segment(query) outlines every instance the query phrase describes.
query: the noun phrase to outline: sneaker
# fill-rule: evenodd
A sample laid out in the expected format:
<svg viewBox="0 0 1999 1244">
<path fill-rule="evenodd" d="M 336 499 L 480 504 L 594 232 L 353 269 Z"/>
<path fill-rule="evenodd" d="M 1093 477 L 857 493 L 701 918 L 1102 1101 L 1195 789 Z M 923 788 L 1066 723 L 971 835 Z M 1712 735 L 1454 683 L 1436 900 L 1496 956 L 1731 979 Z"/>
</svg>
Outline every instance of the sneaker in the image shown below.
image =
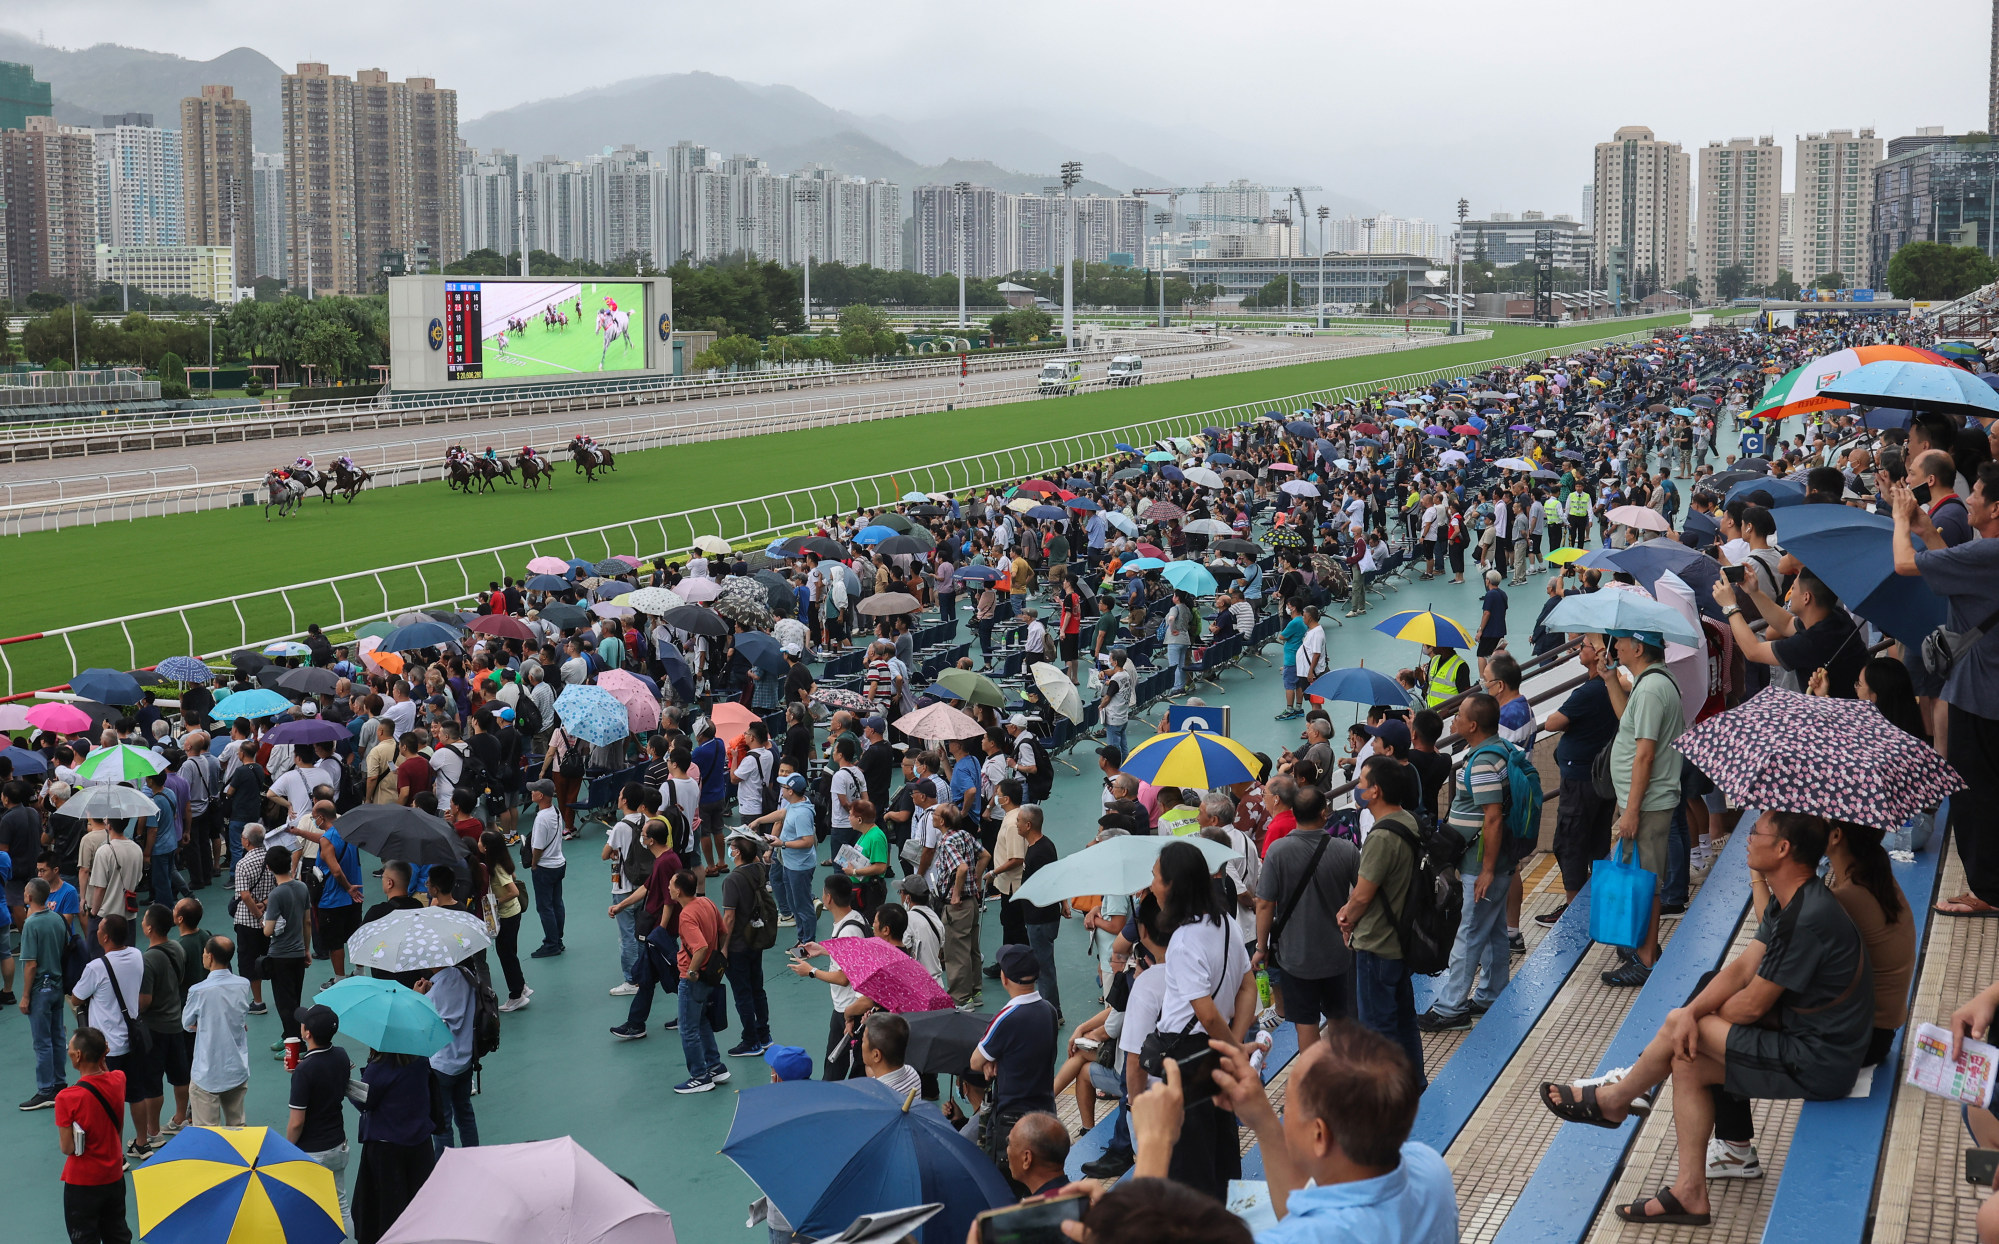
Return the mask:
<svg viewBox="0 0 1999 1244">
<path fill-rule="evenodd" d="M 706 1073 L 706 1078 L 715 1084 L 728 1083 L 732 1077 L 731 1072 L 724 1066 L 718 1065 Z"/>
<path fill-rule="evenodd" d="M 999 979 L 1001 972 L 1000 967 L 996 964 L 984 967 L 984 974 L 987 979 Z"/>
<path fill-rule="evenodd" d="M 263 1015 L 268 1013 L 268 1009 L 265 1003 L 260 1001 L 253 1001 L 247 1010 L 247 1014 L 252 1015 Z"/>
<path fill-rule="evenodd" d="M 1763 1178 L 1764 1174 L 1758 1154 L 1753 1144 L 1736 1145 L 1718 1138 L 1710 1138 L 1706 1154 L 1707 1177 L 1710 1181 L 1726 1179 L 1754 1180 Z"/>
<path fill-rule="evenodd" d="M 760 1057 L 767 1047 L 765 1044 L 753 1040 L 745 1039 L 726 1051 L 728 1057 Z"/>
<path fill-rule="evenodd" d="M 161 1125 L 161 1133 L 163 1137 L 170 1138 L 177 1135 L 188 1125 L 188 1120 L 175 1121 L 171 1118 Z"/>
<path fill-rule="evenodd" d="M 1653 968 L 1634 957 L 1619 968 L 1601 973 L 1602 982 L 1613 987 L 1642 987 L 1649 979 Z"/>
<path fill-rule="evenodd" d="M 781 915 L 777 922 L 778 927 L 795 927 L 796 923 L 795 918 L 789 915 Z"/>
<path fill-rule="evenodd" d="M 1523 933 L 1519 929 L 1508 930 L 1507 938 L 1510 949 L 1513 953 L 1525 953 L 1526 947 Z"/>
<path fill-rule="evenodd" d="M 1536 923 L 1545 928 L 1551 928 L 1557 924 L 1568 909 L 1569 904 L 1565 903 L 1551 911 L 1542 913 L 1534 917 Z"/>
<path fill-rule="evenodd" d="M 17 1006 L 19 1000 L 16 994 L 11 991 L 0 991 L 0 1006 Z"/>
<path fill-rule="evenodd" d="M 679 1026 L 677 1018 L 668 1018 L 662 1025 L 663 1031 L 676 1031 Z"/>
<path fill-rule="evenodd" d="M 1660 910 L 1661 918 L 1675 917 L 1685 914 L 1688 905 L 1684 902 L 1663 903 Z"/>
<path fill-rule="evenodd" d="M 674 1086 L 672 1091 L 678 1094 L 685 1095 L 712 1091 L 715 1087 L 713 1080 L 704 1075 L 696 1075 Z"/>
<path fill-rule="evenodd" d="M 507 999 L 499 1004 L 498 1010 L 503 1013 L 510 1013 L 524 1008 L 530 1005 L 531 1000 L 525 993 L 519 997 Z"/>
<path fill-rule="evenodd" d="M 1467 1030 L 1473 1026 L 1473 1018 L 1469 1011 L 1465 1012 L 1453 1017 L 1442 1016 L 1433 1008 L 1417 1017 L 1417 1026 L 1420 1031 L 1426 1033 L 1436 1033 Z"/>
<path fill-rule="evenodd" d="M 644 1026 L 627 1023 L 611 1028 L 610 1032 L 613 1037 L 622 1041 L 645 1039 L 650 1034 Z"/>
<path fill-rule="evenodd" d="M 1121 1176 L 1135 1165 L 1135 1155 L 1129 1151 L 1107 1150 L 1100 1157 L 1081 1166 L 1081 1172 L 1084 1176 L 1095 1179 L 1115 1179 Z"/>
<path fill-rule="evenodd" d="M 55 1094 L 44 1094 L 39 1092 L 19 1105 L 20 1110 L 26 1112 L 35 1111 L 53 1107 L 55 1100 Z"/>
<path fill-rule="evenodd" d="M 531 952 L 531 958 L 539 959 L 557 956 L 563 954 L 563 949 L 558 946 L 542 946 Z"/>
<path fill-rule="evenodd" d="M 631 982 L 621 982 L 608 989 L 609 996 L 631 996 L 638 992 L 638 986 Z"/>
</svg>

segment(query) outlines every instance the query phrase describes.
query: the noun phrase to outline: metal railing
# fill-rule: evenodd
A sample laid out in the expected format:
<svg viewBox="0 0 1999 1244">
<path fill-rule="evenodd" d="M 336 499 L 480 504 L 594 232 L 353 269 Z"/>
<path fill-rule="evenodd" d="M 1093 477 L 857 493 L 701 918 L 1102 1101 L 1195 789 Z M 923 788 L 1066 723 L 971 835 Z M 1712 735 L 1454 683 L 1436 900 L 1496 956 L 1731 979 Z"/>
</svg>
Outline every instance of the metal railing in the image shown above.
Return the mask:
<svg viewBox="0 0 1999 1244">
<path fill-rule="evenodd" d="M 962 492 L 1111 457 L 1119 441 L 1137 445 L 1252 420 L 1265 410 L 1361 398 L 1383 387 L 1405 390 L 1460 375 L 1545 356 L 1545 350 L 1527 352 L 1111 428 L 757 497 L 699 507 L 267 589 L 0 639 L 8 699 L 35 694 L 18 690 L 12 648 L 31 643 L 36 666 L 68 667 L 63 680 L 92 664 L 140 666 L 140 635 L 161 656 L 187 652 L 205 657 L 302 635 L 309 620 L 334 633 L 404 612 L 455 605 L 483 590 L 474 584 L 518 574 L 528 559 L 546 553 L 600 561 L 621 552 L 654 556 L 681 556 L 698 535 L 717 535 L 741 545 L 794 532 L 824 514 L 892 505 L 907 491 Z M 1570 351 L 1643 335 L 1625 335 L 1565 345 Z"/>
<path fill-rule="evenodd" d="M 951 407 L 976 407 L 1023 400 L 1037 394 L 1036 377 L 1016 371 L 967 382 L 963 389 L 946 379 L 884 399 L 868 400 L 861 395 L 795 398 L 716 410 L 669 409 L 583 422 L 574 421 L 505 429 L 509 444 L 587 433 L 617 452 L 896 417 Z M 107 473 L 0 484 L 0 536 L 238 506 L 249 493 L 261 505 L 263 476 L 203 479 L 195 467 L 147 472 Z M 1150 378 L 1168 380 L 1220 375 L 1405 349 L 1408 342 L 1341 337 L 1318 349 L 1219 358 L 1205 353 L 1155 365 Z M 373 475 L 376 487 L 444 479 L 443 450 L 464 438 L 461 432 L 315 455 L 326 463 L 345 453 Z M 171 474 L 177 471 L 193 478 L 126 488 L 112 486 L 124 476 Z M 1091 391 L 1111 387 L 1101 376 L 1078 386 Z"/>
</svg>

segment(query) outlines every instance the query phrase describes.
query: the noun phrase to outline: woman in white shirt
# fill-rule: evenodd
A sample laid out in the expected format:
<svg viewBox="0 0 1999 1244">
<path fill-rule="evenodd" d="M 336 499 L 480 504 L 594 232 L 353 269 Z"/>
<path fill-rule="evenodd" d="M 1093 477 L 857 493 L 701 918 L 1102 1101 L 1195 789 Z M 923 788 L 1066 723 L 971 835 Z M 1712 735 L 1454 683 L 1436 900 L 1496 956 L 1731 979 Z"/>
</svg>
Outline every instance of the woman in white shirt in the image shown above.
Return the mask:
<svg viewBox="0 0 1999 1244">
<path fill-rule="evenodd" d="M 1158 1031 L 1168 1042 L 1177 1034 L 1204 1032 L 1211 1039 L 1240 1045 L 1256 1013 L 1255 985 L 1240 930 L 1201 851 L 1189 842 L 1168 843 L 1156 860 L 1150 892 L 1161 908 L 1163 925 L 1169 930 Z M 1169 1178 L 1222 1199 L 1230 1180 L 1241 1178 L 1241 1160 L 1234 1115 L 1207 1100 L 1188 1109 L 1170 1161 Z"/>
</svg>

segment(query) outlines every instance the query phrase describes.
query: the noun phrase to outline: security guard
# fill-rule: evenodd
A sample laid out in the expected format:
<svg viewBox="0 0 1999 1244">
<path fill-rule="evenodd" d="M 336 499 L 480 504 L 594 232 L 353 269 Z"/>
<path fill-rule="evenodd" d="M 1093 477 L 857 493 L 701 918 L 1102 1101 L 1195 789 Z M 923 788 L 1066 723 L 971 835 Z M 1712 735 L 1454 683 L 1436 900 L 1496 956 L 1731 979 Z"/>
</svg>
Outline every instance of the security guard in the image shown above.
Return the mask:
<svg viewBox="0 0 1999 1244">
<path fill-rule="evenodd" d="M 1467 664 L 1455 649 L 1430 645 L 1424 645 L 1424 652 L 1429 661 L 1425 690 L 1425 702 L 1428 707 L 1434 708 L 1468 689 L 1469 671 Z"/>
<path fill-rule="evenodd" d="M 1586 489 L 1579 485 L 1568 497 L 1566 504 L 1571 546 L 1581 548 L 1587 548 L 1589 524 L 1594 499 Z"/>
</svg>

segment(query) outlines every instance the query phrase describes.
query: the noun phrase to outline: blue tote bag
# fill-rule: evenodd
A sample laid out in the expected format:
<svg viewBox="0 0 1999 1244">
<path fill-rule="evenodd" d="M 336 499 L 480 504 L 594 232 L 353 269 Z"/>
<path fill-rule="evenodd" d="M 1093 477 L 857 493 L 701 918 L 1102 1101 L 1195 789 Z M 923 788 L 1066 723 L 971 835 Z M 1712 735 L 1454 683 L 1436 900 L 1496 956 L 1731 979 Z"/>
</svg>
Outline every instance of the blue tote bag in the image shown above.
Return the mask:
<svg viewBox="0 0 1999 1244">
<path fill-rule="evenodd" d="M 1590 887 L 1590 937 L 1595 942 L 1635 949 L 1644 943 L 1649 928 L 1658 882 L 1657 875 L 1640 867 L 1637 861 L 1635 841 L 1614 840 L 1610 857 L 1593 863 Z"/>
</svg>

